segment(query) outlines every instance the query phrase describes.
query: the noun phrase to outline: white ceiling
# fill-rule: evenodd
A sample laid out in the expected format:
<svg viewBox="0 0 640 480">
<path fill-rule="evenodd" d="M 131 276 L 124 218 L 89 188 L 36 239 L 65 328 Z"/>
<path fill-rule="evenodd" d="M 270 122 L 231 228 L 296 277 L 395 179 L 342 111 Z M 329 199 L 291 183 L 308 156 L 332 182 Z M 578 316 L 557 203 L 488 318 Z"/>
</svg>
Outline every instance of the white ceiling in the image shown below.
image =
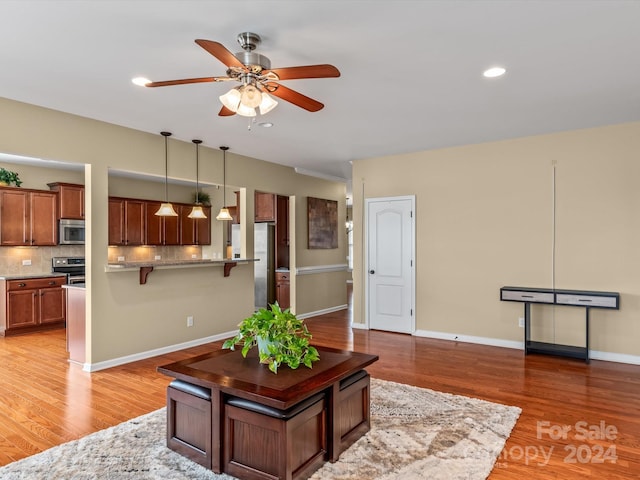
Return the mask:
<svg viewBox="0 0 640 480">
<path fill-rule="evenodd" d="M 171 131 L 177 139 L 202 138 L 207 146 L 229 145 L 236 153 L 337 177 L 350 178 L 351 160 L 640 120 L 640 1 L 586 0 L 495 1 L 255 0 L 179 1 L 111 0 L 0 0 L 0 96 L 150 132 Z M 341 78 L 282 81 L 285 85 L 326 104 L 324 109 L 313 114 L 282 101 L 274 111 L 256 120 L 274 122 L 273 128 L 251 127 L 244 117 L 217 117 L 220 105 L 217 97 L 228 90 L 230 83 L 212 83 L 154 88 L 137 87 L 130 82 L 136 75 L 158 80 L 225 75 L 225 66 L 193 42 L 198 38 L 218 41 L 234 52 L 241 51 L 235 36 L 244 31 L 256 32 L 264 39 L 257 51 L 270 58 L 273 68 L 326 63 L 334 64 L 341 72 Z M 495 65 L 505 65 L 508 74 L 498 79 L 482 78 L 482 70 Z"/>
</svg>

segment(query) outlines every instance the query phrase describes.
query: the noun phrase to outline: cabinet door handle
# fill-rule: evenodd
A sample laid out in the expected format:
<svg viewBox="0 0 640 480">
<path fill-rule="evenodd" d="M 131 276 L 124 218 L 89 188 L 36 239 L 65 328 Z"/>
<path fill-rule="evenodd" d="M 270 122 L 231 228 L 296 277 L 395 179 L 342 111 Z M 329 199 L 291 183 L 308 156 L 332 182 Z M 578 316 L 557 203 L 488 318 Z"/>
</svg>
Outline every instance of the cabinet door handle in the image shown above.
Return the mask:
<svg viewBox="0 0 640 480">
<path fill-rule="evenodd" d="M 49 285 L 54 285 L 57 283 L 54 281 L 49 281 Z"/>
<path fill-rule="evenodd" d="M 375 274 L 375 269 L 374 271 L 373 269 L 368 272 L 371 274 Z"/>
<path fill-rule="evenodd" d="M 18 287 L 25 287 L 26 285 L 26 283 L 20 283 L 19 282 Z"/>
</svg>

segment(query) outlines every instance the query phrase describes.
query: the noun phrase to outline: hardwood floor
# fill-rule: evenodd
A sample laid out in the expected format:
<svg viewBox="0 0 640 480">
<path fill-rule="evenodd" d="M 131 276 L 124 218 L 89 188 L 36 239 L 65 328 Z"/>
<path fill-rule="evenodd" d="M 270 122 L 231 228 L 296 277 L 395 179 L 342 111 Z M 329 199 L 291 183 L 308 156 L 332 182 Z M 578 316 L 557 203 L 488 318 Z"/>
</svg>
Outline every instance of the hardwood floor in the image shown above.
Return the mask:
<svg viewBox="0 0 640 480">
<path fill-rule="evenodd" d="M 415 337 L 377 331 L 351 330 L 348 310 L 307 320 L 316 344 L 379 354 L 380 360 L 367 369 L 375 377 L 521 407 L 523 412 L 489 478 L 493 480 L 528 477 L 538 479 L 577 478 L 636 479 L 640 470 L 640 366 L 594 361 L 588 365 L 580 361 L 540 355 L 524 356 L 522 351 Z M 210 344 L 89 374 L 66 362 L 64 330 L 0 339 L 0 466 L 165 406 L 165 389 L 170 379 L 155 372 L 157 366 L 219 348 L 221 343 Z"/>
</svg>

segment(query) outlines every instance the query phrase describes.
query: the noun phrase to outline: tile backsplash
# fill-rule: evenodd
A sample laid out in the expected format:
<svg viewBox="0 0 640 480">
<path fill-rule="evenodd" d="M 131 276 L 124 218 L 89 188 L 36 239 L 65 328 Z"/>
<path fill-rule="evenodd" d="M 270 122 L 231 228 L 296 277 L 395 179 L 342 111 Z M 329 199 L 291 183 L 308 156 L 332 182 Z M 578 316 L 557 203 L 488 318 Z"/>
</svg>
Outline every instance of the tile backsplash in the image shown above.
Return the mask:
<svg viewBox="0 0 640 480">
<path fill-rule="evenodd" d="M 108 254 L 108 263 L 145 261 L 164 260 L 181 260 L 202 259 L 202 247 L 198 246 L 149 246 L 127 247 L 119 246 L 121 247 L 109 247 Z"/>
<path fill-rule="evenodd" d="M 0 276 L 29 275 L 47 274 L 51 273 L 51 258 L 55 256 L 84 256 L 85 251 L 83 245 L 71 245 L 73 246 L 29 247 L 0 247 Z M 30 266 L 22 264 L 30 262 Z"/>
</svg>

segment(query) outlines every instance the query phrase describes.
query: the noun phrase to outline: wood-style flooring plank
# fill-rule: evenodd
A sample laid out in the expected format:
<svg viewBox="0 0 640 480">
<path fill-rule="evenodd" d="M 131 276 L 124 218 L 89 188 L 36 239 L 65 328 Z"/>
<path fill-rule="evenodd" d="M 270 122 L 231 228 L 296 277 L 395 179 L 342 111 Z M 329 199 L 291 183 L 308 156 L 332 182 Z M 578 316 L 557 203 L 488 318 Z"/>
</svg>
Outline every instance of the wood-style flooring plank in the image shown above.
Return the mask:
<svg viewBox="0 0 640 480">
<path fill-rule="evenodd" d="M 638 478 L 640 470 L 640 366 L 598 361 L 587 364 L 581 361 L 542 355 L 524 355 L 523 351 L 349 328 L 350 310 L 345 310 L 307 320 L 315 344 L 376 354 L 381 358 L 367 369 L 373 377 L 521 407 L 523 411 L 491 475 L 490 480 L 529 478 L 542 479 L 602 478 L 622 480 Z M 152 411 L 165 405 L 166 387 L 171 379 L 155 372 L 158 366 L 221 348 L 221 341 L 89 374 L 66 361 L 64 329 L 0 339 L 0 466 L 42 450 Z M 579 429 L 598 429 L 608 429 L 608 439 L 603 431 L 594 431 L 590 438 L 583 438 Z M 557 434 L 562 428 L 569 429 L 564 436 Z"/>
</svg>

